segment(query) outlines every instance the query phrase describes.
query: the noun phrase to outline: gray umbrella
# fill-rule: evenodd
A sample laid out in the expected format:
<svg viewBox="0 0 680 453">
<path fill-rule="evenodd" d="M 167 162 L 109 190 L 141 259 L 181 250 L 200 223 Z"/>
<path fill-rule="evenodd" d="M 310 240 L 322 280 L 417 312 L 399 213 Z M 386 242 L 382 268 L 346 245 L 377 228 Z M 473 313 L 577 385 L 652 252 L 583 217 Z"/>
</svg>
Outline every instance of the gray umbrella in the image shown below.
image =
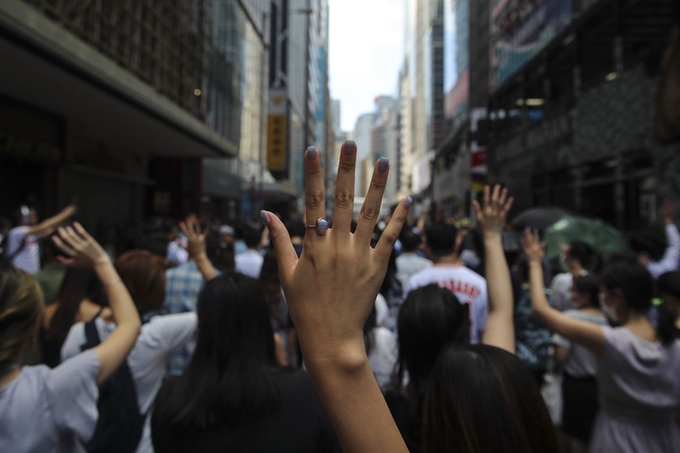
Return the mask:
<svg viewBox="0 0 680 453">
<path fill-rule="evenodd" d="M 566 216 L 570 214 L 568 210 L 556 207 L 535 207 L 526 210 L 516 216 L 511 223 L 514 227 L 519 229 L 530 228 L 541 230 L 545 230 L 553 225 Z"/>
</svg>

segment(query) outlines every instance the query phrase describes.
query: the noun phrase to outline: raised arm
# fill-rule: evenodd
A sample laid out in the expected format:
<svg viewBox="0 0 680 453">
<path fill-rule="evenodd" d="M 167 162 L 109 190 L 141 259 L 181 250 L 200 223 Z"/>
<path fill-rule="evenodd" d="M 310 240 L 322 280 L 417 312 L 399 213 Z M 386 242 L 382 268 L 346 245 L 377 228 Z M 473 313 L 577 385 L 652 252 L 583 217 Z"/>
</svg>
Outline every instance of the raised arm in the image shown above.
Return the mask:
<svg viewBox="0 0 680 453">
<path fill-rule="evenodd" d="M 92 350 L 98 357 L 100 364 L 97 380 L 98 385 L 104 383 L 116 370 L 123 362 L 134 345 L 140 330 L 141 322 L 138 312 L 126 287 L 122 282 L 109 257 L 96 241 L 91 237 L 79 223 L 75 223 L 73 227 L 59 228 L 58 236 L 53 236 L 53 241 L 69 258 L 60 261 L 67 265 L 81 267 L 93 267 L 105 289 L 109 304 L 117 324 L 116 329 L 102 342 Z"/>
<path fill-rule="evenodd" d="M 504 349 L 515 354 L 515 339 L 513 319 L 513 294 L 510 273 L 504 253 L 502 242 L 502 232 L 505 225 L 507 216 L 515 199 L 508 197 L 507 189 L 501 189 L 500 185 L 496 185 L 492 192 L 489 186 L 485 187 L 482 206 L 475 200 L 474 205 L 478 222 L 482 231 L 485 251 L 486 275 L 488 286 L 489 310 L 487 323 L 483 337 L 483 343 Z"/>
<path fill-rule="evenodd" d="M 544 286 L 542 261 L 544 252 L 537 233 L 527 231 L 523 240 L 523 246 L 529 261 L 531 294 L 533 313 L 546 327 L 562 336 L 571 342 L 582 345 L 599 357 L 604 354 L 605 340 L 602 328 L 597 324 L 576 320 L 551 307 L 548 303 Z"/>
<path fill-rule="evenodd" d="M 305 236 L 302 256 L 298 259 L 286 228 L 273 213 L 262 212 L 263 221 L 270 231 L 277 256 L 280 278 L 297 332 L 307 368 L 325 406 L 344 451 L 356 453 L 391 452 L 408 452 L 386 404 L 368 362 L 362 329 L 371 312 L 386 271 L 390 254 L 405 221 L 412 200 L 406 199 L 400 203 L 375 249 L 371 249 L 371 236 L 378 217 L 389 168 L 387 159 L 379 159 L 354 235 L 350 231 L 353 211 L 356 146 L 353 142 L 345 142 L 341 154 L 337 179 L 333 228 L 323 235 L 312 229 Z M 319 151 L 312 147 L 307 150 L 304 161 L 306 170 L 305 195 L 308 223 L 325 217 L 325 199 Z"/>
<path fill-rule="evenodd" d="M 31 227 L 28 231 L 27 235 L 36 235 L 40 237 L 46 236 L 52 233 L 54 229 L 68 220 L 77 212 L 77 206 L 72 204 L 63 209 L 61 212 L 56 215 L 44 220 L 38 224 Z"/>
<path fill-rule="evenodd" d="M 205 239 L 209 229 L 201 232 L 199 222 L 195 217 L 192 216 L 179 224 L 183 234 L 187 237 L 189 257 L 195 261 L 206 282 L 215 278 L 217 274 L 214 267 L 208 257 L 206 251 L 206 246 Z"/>
</svg>

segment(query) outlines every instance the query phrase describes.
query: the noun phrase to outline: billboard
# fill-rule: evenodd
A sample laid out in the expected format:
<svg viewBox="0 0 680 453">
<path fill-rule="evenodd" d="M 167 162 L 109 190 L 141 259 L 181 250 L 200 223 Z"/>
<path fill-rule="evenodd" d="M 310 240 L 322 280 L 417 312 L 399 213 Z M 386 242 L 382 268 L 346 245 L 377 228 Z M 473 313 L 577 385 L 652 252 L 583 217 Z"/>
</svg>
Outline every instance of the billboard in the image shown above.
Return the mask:
<svg viewBox="0 0 680 453">
<path fill-rule="evenodd" d="M 452 118 L 467 110 L 467 106 L 469 94 L 469 36 L 470 0 L 445 0 L 444 21 L 444 80 L 445 112 L 446 118 Z"/>
<path fill-rule="evenodd" d="M 572 11 L 572 0 L 491 0 L 491 67 L 490 88 L 494 90 L 503 84 L 539 52 L 570 23 Z"/>
</svg>

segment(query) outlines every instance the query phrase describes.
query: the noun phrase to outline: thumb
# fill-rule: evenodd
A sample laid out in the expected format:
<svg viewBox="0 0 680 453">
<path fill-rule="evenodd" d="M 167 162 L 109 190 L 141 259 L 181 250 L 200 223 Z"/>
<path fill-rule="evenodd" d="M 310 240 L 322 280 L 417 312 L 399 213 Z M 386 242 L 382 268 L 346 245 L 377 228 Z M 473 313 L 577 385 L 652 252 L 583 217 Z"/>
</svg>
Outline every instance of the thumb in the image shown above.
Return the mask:
<svg viewBox="0 0 680 453">
<path fill-rule="evenodd" d="M 268 229 L 270 236 L 270 240 L 275 250 L 279 269 L 280 278 L 284 281 L 290 280 L 298 260 L 298 258 L 294 248 L 289 234 L 286 228 L 278 217 L 269 212 L 262 210 L 261 215 L 262 221 Z"/>
</svg>

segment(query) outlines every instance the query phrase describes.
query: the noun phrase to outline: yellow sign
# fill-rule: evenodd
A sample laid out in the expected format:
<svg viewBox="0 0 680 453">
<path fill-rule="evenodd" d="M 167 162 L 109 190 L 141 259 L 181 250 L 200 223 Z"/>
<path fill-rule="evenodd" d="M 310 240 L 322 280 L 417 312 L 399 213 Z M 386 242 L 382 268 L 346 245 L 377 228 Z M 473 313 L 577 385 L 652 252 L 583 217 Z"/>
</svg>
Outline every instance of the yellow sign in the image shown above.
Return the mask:
<svg viewBox="0 0 680 453">
<path fill-rule="evenodd" d="M 267 148 L 267 167 L 269 170 L 280 171 L 286 170 L 286 115 L 279 114 L 275 115 L 270 114 L 268 117 L 268 124 L 267 135 L 268 139 Z"/>
</svg>

